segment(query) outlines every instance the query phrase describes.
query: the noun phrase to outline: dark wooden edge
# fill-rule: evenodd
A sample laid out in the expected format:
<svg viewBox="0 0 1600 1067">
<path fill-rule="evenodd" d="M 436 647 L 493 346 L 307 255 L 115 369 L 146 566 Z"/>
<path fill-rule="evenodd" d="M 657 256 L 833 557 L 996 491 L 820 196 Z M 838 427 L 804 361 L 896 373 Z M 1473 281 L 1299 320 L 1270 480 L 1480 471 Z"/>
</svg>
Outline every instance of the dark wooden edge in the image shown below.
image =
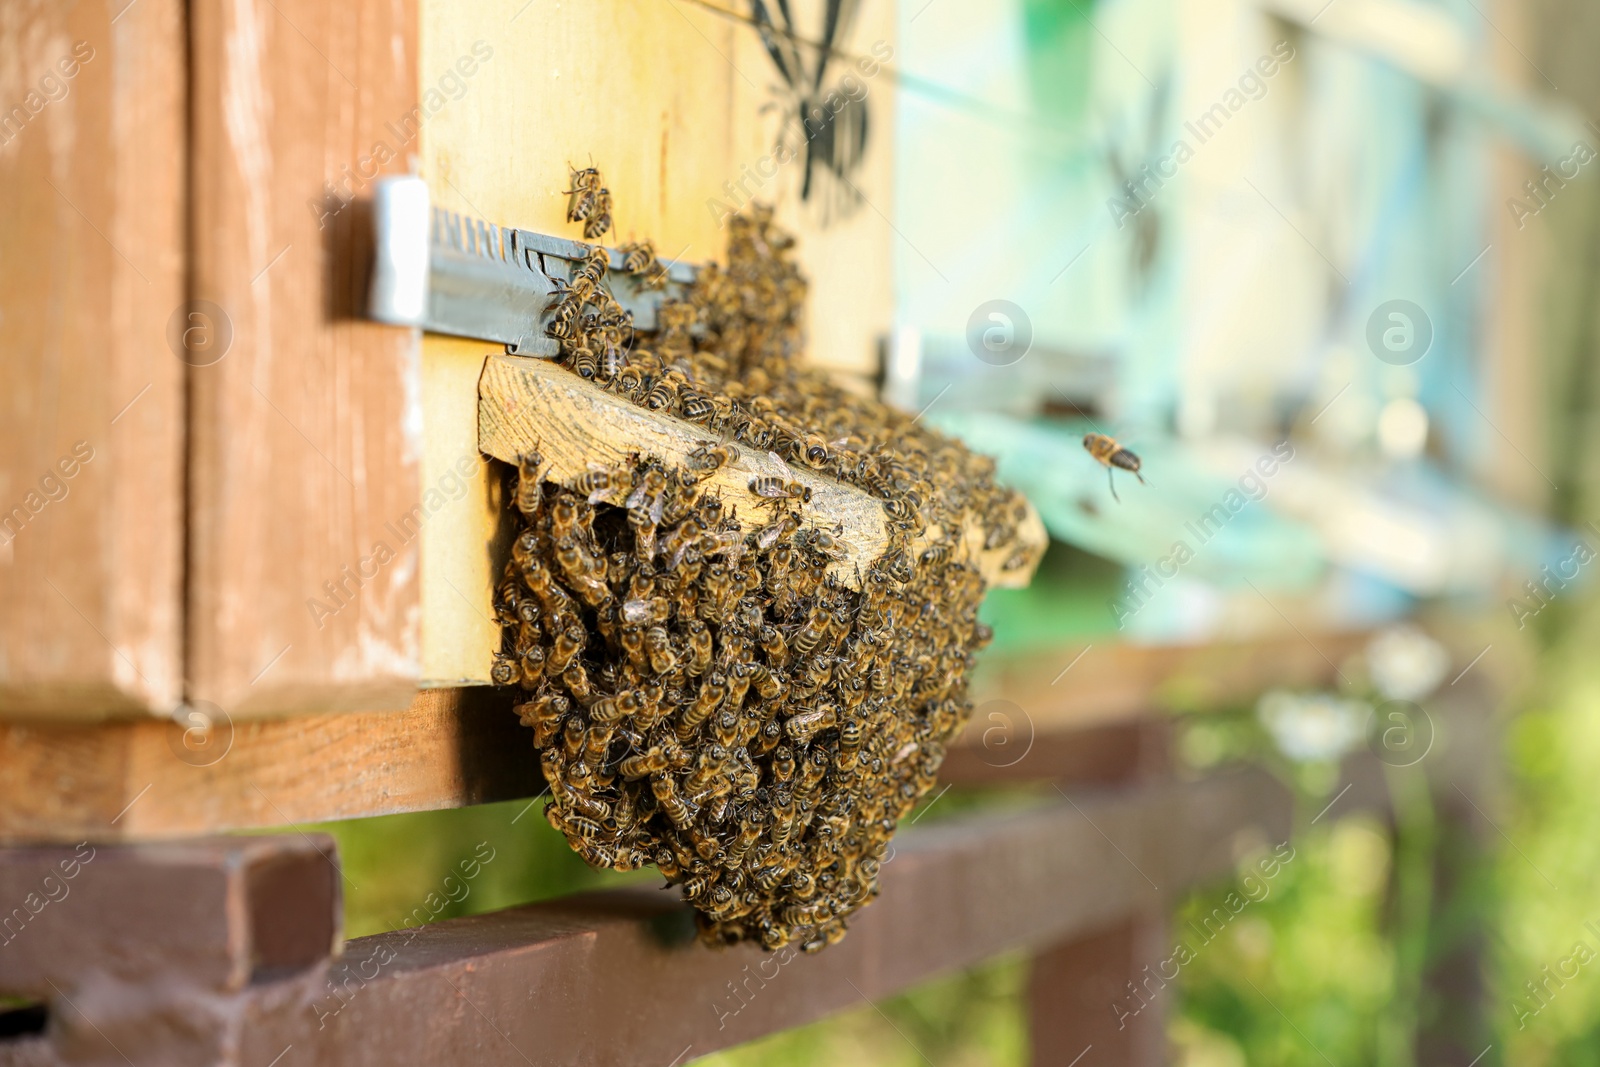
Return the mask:
<svg viewBox="0 0 1600 1067">
<path fill-rule="evenodd" d="M 421 690 L 408 708 L 399 711 L 335 713 L 251 722 L 216 721 L 207 731 L 150 720 L 67 726 L 0 722 L 0 843 L 148 840 L 462 806 L 535 796 L 543 787 L 527 732 L 509 711 L 516 694 L 481 687 Z M 1296 637 L 1297 647 L 1273 640 L 1251 645 L 1172 649 L 1120 646 L 1090 649 L 1066 674 L 1061 671 L 1082 649 L 1062 649 L 1060 656 L 998 661 L 975 690 L 976 708 L 969 732 L 951 749 L 945 778 L 977 784 L 1043 778 L 1115 781 L 1133 761 L 1148 758 L 1147 739 L 1122 729 L 1164 707 L 1272 685 L 1314 684 L 1332 671 L 1316 650 Z M 1317 637 L 1331 657 L 1355 638 Z"/>
<path fill-rule="evenodd" d="M 584 896 L 351 940 L 338 961 L 299 976 L 255 983 L 234 994 L 162 1009 L 163 989 L 146 990 L 144 1016 L 91 983 L 65 982 L 47 997 L 51 1020 L 44 1036 L 0 1046 L 0 1065 L 124 1055 L 133 1063 L 234 1062 L 288 1067 L 471 1063 L 479 1067 L 537 1064 L 673 1064 L 808 1022 L 1012 949 L 1033 949 L 1085 936 L 1152 909 L 1190 885 L 1229 873 L 1241 839 L 1284 841 L 1290 830 L 1286 790 L 1263 771 L 1245 771 L 1193 782 L 1147 781 L 1114 790 L 1069 794 L 1027 810 L 966 816 L 903 833 L 884 867 L 881 897 L 854 920 L 847 938 L 819 955 L 707 949 L 694 941 L 688 913 L 675 894 L 636 889 Z"/>
</svg>

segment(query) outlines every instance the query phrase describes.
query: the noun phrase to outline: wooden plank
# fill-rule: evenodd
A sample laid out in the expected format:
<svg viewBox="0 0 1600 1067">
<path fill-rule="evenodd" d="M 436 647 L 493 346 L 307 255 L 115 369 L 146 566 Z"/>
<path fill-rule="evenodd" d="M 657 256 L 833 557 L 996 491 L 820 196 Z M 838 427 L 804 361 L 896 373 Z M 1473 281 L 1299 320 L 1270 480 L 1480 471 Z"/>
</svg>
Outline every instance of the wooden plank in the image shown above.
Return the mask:
<svg viewBox="0 0 1600 1067">
<path fill-rule="evenodd" d="M 252 982 L 236 994 L 210 997 L 207 1013 L 173 1012 L 173 1001 L 192 1006 L 192 985 L 141 985 L 135 998 L 98 958 L 81 963 L 100 972 L 99 997 L 75 999 L 79 1012 L 50 990 L 52 1026 L 31 1050 L 33 1063 L 54 1063 L 64 1050 L 121 1047 L 140 1062 L 171 1062 L 162 1050 L 182 1049 L 185 1062 L 214 1062 L 200 1050 L 225 1047 L 236 1063 L 268 1064 L 292 1045 L 294 1062 L 305 1067 L 404 1063 L 520 1067 L 530 1064 L 668 1064 L 793 1027 L 1014 948 L 1057 943 L 1101 929 L 1173 892 L 1234 868 L 1233 842 L 1241 832 L 1280 841 L 1288 832 L 1288 797 L 1271 775 L 1257 770 L 1188 783 L 1165 782 L 1059 800 L 1025 810 L 968 816 L 907 831 L 884 862 L 881 897 L 852 920 L 849 936 L 820 954 L 763 953 L 749 945 L 713 952 L 694 941 L 691 915 L 676 895 L 645 888 L 592 894 L 351 940 L 325 970 Z M 188 1024 L 175 1033 L 173 1014 Z"/>
<path fill-rule="evenodd" d="M 188 735 L 176 723 L 128 722 L 89 727 L 0 726 L 0 844 L 91 839 L 99 841 L 158 839 L 232 830 L 463 806 L 537 794 L 543 787 L 530 737 L 510 709 L 515 694 L 503 689 L 423 690 L 405 712 L 340 713 L 235 723 L 220 720 L 204 736 Z"/>
<path fill-rule="evenodd" d="M 1102 932 L 1050 946 L 1032 959 L 1027 993 L 1031 1063 L 1039 1067 L 1059 1067 L 1094 1050 L 1093 1063 L 1110 1067 L 1157 1067 L 1168 1062 L 1165 1021 L 1177 991 L 1151 972 L 1171 956 L 1172 944 L 1164 941 L 1165 917 L 1160 907 L 1123 920 Z"/>
<path fill-rule="evenodd" d="M 0 551 L 0 716 L 80 719 L 170 710 L 180 697 L 181 514 L 184 365 L 168 347 L 167 324 L 183 300 L 183 174 L 186 61 L 182 2 L 146 0 L 138 5 L 5 3 L 0 26 L 0 279 Z"/>
<path fill-rule="evenodd" d="M 315 715 L 290 719 L 233 723 L 219 719 L 212 731 L 185 731 L 173 722 L 118 722 L 96 727 L 0 723 L 0 844 L 148 839 L 463 806 L 535 796 L 543 787 L 528 732 L 510 709 L 518 693 L 483 687 L 421 691 L 406 711 Z M 1129 722 L 1161 707 L 1161 684 L 1197 650 L 1144 649 L 1111 657 L 1123 670 L 1107 678 L 1075 668 L 1055 686 L 1059 712 L 1011 720 L 1005 747 L 984 746 L 984 734 L 1000 725 L 980 697 L 969 732 L 950 752 L 951 773 L 961 780 L 984 784 L 1052 777 L 1095 779 L 1055 734 L 1091 729 L 1081 742 L 1120 774 L 1147 767 L 1147 738 L 1125 734 Z M 1231 678 L 1236 700 L 1279 684 L 1313 684 L 1271 641 L 1227 651 L 1255 671 Z M 1125 673 L 1145 680 L 1145 705 L 1134 704 Z M 1012 751 L 1030 753 L 1006 770 Z M 1333 639 L 1318 634 L 1318 644 L 1331 649 Z M 1105 715 L 1095 710 L 1102 700 L 1111 704 Z"/>
<path fill-rule="evenodd" d="M 480 384 L 480 449 L 511 464 L 524 452 L 537 449 L 550 464 L 550 479 L 561 481 L 583 474 L 592 462 L 609 467 L 626 465 L 632 456 L 654 456 L 670 466 L 682 466 L 695 448 L 716 444 L 718 438 L 692 423 L 635 405 L 549 361 L 511 356 L 490 357 Z M 863 490 L 801 467 L 780 466 L 770 455 L 729 442 L 738 459 L 712 473 L 701 486 L 737 507 L 748 530 L 771 520 L 763 500 L 748 488 L 752 479 L 764 475 L 790 476 L 812 490 L 811 502 L 796 507 L 802 523 L 834 530 L 846 554 L 829 569 L 848 587 L 860 589 L 860 574 L 887 552 L 889 532 L 882 502 Z M 991 586 L 1014 588 L 1027 585 L 1049 538 L 1031 504 L 1027 520 L 1019 524 L 1015 540 L 985 552 L 982 531 L 969 530 L 952 557 L 975 565 Z M 1008 571 L 1002 566 L 1021 547 L 1030 551 L 1030 564 Z M 912 545 L 913 556 L 944 535 L 936 526 Z"/>
<path fill-rule="evenodd" d="M 231 320 L 234 344 L 224 359 L 194 371 L 191 452 L 189 641 L 191 693 L 240 719 L 280 713 L 407 706 L 420 673 L 417 543 L 395 533 L 419 505 L 418 336 L 361 320 L 371 233 L 360 203 L 377 174 L 404 172 L 416 137 L 404 135 L 418 101 L 415 0 L 362 0 L 334 5 L 305 0 L 199 0 L 191 5 L 194 67 L 194 290 Z"/>
<path fill-rule="evenodd" d="M 1020 731 L 1046 732 L 1125 720 L 1155 710 L 1206 710 L 1257 697 L 1266 687 L 1313 688 L 1337 683 L 1336 666 L 1370 642 L 1370 631 L 1339 632 L 1286 633 L 1241 641 L 1222 641 L 1200 645 L 1150 646 L 1101 641 L 1020 654 L 985 656 L 974 675 L 972 691 L 978 712 L 964 742 L 979 745 L 985 706 L 1018 719 Z"/>
</svg>

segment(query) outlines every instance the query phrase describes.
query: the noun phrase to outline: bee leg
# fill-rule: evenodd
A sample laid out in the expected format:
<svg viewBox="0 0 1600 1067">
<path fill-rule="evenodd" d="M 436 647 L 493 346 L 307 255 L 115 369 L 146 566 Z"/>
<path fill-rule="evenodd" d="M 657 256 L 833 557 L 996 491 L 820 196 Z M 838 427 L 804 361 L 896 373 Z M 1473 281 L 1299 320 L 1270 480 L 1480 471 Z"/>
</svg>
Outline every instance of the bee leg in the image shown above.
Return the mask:
<svg viewBox="0 0 1600 1067">
<path fill-rule="evenodd" d="M 1120 498 L 1115 490 L 1113 472 L 1109 466 L 1107 467 L 1108 477 L 1108 484 L 1114 499 L 1120 504 Z"/>
<path fill-rule="evenodd" d="M 1142 478 L 1142 474 L 1138 473 L 1140 472 L 1136 470 L 1133 472 L 1141 485 L 1148 485 L 1148 483 Z"/>
</svg>

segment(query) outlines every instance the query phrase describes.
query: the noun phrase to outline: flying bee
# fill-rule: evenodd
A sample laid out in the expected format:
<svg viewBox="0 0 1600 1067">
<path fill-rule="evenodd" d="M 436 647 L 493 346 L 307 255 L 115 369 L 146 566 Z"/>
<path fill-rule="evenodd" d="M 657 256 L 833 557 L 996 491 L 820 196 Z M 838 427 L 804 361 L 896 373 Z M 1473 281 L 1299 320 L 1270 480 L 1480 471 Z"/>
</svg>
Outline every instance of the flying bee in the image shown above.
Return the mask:
<svg viewBox="0 0 1600 1067">
<path fill-rule="evenodd" d="M 1122 446 L 1112 437 L 1098 433 L 1088 433 L 1083 439 L 1083 446 L 1090 456 L 1107 469 L 1108 481 L 1113 497 L 1119 501 L 1114 485 L 1113 468 L 1119 468 L 1132 472 L 1141 484 L 1145 484 L 1141 472 L 1142 461 L 1137 455 Z"/>
</svg>

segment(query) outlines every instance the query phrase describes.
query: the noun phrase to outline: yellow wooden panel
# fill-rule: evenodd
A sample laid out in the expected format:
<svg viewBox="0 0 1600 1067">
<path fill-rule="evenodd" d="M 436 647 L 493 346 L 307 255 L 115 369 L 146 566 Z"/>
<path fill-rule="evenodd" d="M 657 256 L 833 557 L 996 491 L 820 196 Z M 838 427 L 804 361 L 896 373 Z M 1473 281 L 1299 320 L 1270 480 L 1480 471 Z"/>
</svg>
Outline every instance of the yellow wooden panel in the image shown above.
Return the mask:
<svg viewBox="0 0 1600 1067">
<path fill-rule="evenodd" d="M 851 181 L 863 198 L 850 213 L 837 209 L 838 182 L 802 203 L 803 158 L 773 151 L 786 120 L 793 140 L 799 105 L 779 92 L 777 72 L 753 28 L 684 0 L 600 0 L 555 6 L 516 0 L 489 0 L 469 6 L 438 0 L 421 0 L 418 166 L 438 205 L 502 223 L 573 238 L 582 235 L 565 217 L 570 164 L 600 166 L 615 201 L 612 244 L 649 237 L 661 256 L 700 262 L 723 258 L 725 210 L 755 199 L 778 206 L 780 222 L 799 236 L 798 256 L 813 285 L 808 325 L 814 359 L 863 380 L 875 371 L 875 348 L 890 319 L 891 95 L 880 61 L 892 52 L 893 3 L 868 0 L 854 32 L 838 47 L 871 58 L 864 70 L 849 61 L 830 59 L 830 71 L 853 76 L 846 90 L 872 107 L 869 148 Z M 471 492 L 428 516 L 422 534 L 423 674 L 429 684 L 485 683 L 497 635 L 491 601 L 498 514 L 481 475 Z M 428 336 L 424 342 L 424 489 L 437 485 L 476 437 L 467 430 L 477 412 L 476 375 L 492 346 Z M 806 0 L 795 8 L 807 36 L 819 35 L 821 3 Z"/>
<path fill-rule="evenodd" d="M 421 513 L 417 524 L 421 539 L 422 675 L 428 685 L 455 685 L 487 680 L 500 631 L 490 605 L 499 560 L 503 562 L 505 547 L 496 536 L 503 487 L 497 471 L 478 451 L 477 387 L 485 356 L 496 348 L 481 342 L 430 336 L 424 340 L 423 377 L 425 444 L 421 465 L 422 481 Z"/>
</svg>

